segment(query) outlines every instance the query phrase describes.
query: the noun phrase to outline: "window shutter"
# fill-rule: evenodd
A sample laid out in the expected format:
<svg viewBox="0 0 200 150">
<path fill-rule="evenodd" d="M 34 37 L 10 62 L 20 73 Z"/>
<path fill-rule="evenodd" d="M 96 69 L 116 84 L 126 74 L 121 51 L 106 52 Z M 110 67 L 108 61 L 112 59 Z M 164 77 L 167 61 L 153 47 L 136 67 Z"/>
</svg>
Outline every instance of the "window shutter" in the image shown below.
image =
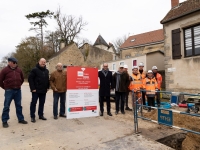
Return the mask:
<svg viewBox="0 0 200 150">
<path fill-rule="evenodd" d="M 173 30 L 172 31 L 172 58 L 175 59 L 180 59 L 182 55 L 181 54 L 181 46 L 180 31 L 181 33 L 180 28 L 177 29 Z"/>
</svg>

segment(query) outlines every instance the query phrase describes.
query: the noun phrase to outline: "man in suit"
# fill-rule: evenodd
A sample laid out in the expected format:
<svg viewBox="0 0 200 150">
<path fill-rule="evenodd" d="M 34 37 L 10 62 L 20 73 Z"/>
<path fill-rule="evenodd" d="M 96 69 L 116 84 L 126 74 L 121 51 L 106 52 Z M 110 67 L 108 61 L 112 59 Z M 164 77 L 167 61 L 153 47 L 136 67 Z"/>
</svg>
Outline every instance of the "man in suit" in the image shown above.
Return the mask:
<svg viewBox="0 0 200 150">
<path fill-rule="evenodd" d="M 106 63 L 103 64 L 103 68 L 102 70 L 98 72 L 98 76 L 100 81 L 100 87 L 99 91 L 100 101 L 100 116 L 103 116 L 104 108 L 104 97 L 106 97 L 107 109 L 107 113 L 109 116 L 113 116 L 112 115 L 110 111 L 110 93 L 112 85 L 112 73 L 108 68 L 108 64 Z"/>
</svg>

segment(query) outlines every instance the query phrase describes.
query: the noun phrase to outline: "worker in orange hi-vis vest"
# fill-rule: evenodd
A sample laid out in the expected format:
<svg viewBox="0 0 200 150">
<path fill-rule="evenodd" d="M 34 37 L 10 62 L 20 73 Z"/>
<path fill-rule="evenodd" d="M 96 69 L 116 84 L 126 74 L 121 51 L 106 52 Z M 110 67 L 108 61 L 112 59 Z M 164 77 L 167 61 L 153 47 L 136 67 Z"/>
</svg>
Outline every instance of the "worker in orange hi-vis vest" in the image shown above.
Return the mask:
<svg viewBox="0 0 200 150">
<path fill-rule="evenodd" d="M 155 107 L 155 96 L 156 92 L 158 89 L 157 81 L 156 80 L 153 74 L 152 70 L 149 70 L 147 73 L 147 77 L 146 77 L 144 81 L 143 79 L 143 89 L 146 90 L 146 94 L 148 103 L 148 106 L 152 106 Z M 152 111 L 151 110 L 151 107 L 148 107 L 148 112 Z"/>
<path fill-rule="evenodd" d="M 138 67 L 137 66 L 133 66 L 132 71 L 132 75 L 129 77 L 131 77 L 131 81 L 129 87 L 130 90 L 133 91 L 132 96 L 133 102 L 134 102 L 140 98 L 140 100 L 137 102 L 141 103 L 141 95 L 140 89 L 141 89 L 143 85 L 142 84 L 142 77 L 139 73 L 138 71 Z"/>
<path fill-rule="evenodd" d="M 152 69 L 154 76 L 158 84 L 158 91 L 160 91 L 161 90 L 162 78 L 161 74 L 158 73 L 158 69 L 157 66 L 153 66 Z M 156 94 L 156 98 L 157 106 L 160 107 L 160 92 L 157 92 Z"/>
<path fill-rule="evenodd" d="M 144 63 L 142 62 L 140 63 L 139 64 L 139 70 L 138 71 L 140 75 L 141 75 L 143 80 L 146 78 L 146 71 L 144 71 L 143 67 L 144 69 Z M 146 105 L 145 93 L 146 92 L 142 91 L 142 95 L 143 105 Z"/>
</svg>

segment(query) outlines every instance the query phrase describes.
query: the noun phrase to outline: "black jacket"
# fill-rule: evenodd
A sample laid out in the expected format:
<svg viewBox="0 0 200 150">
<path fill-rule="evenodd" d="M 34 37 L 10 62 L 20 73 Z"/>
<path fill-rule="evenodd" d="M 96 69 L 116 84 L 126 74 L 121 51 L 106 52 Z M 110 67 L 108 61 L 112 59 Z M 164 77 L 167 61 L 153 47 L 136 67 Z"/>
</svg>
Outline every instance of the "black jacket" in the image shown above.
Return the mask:
<svg viewBox="0 0 200 150">
<path fill-rule="evenodd" d="M 113 88 L 115 88 L 115 91 L 118 92 L 128 92 L 128 88 L 130 83 L 130 81 L 128 73 L 125 72 L 121 73 L 117 72 L 113 74 Z M 116 86 L 118 78 L 117 77 L 119 74 L 120 75 L 119 86 L 117 90 L 116 87 Z"/>
<path fill-rule="evenodd" d="M 100 84 L 99 95 L 102 96 L 110 96 L 110 90 L 112 86 L 111 83 L 112 85 L 112 72 L 110 71 L 109 70 L 106 76 L 101 72 L 103 71 L 99 71 L 98 73 L 99 81 L 100 79 Z"/>
<path fill-rule="evenodd" d="M 50 85 L 49 82 L 49 72 L 46 68 L 46 67 L 43 68 L 38 65 L 40 64 L 37 64 L 35 68 L 33 68 L 29 75 L 28 80 L 31 92 L 34 90 L 36 90 L 37 93 L 45 93 L 47 92 L 47 88 L 48 90 Z"/>
</svg>

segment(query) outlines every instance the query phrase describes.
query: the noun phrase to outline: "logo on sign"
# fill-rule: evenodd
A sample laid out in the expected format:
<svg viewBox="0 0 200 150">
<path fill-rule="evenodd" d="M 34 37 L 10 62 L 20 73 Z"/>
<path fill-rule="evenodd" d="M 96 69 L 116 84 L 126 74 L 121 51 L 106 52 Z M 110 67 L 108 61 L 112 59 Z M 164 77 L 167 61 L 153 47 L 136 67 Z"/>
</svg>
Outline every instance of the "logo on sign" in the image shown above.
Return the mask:
<svg viewBox="0 0 200 150">
<path fill-rule="evenodd" d="M 86 68 L 81 68 L 82 71 L 86 70 L 84 69 Z"/>
<path fill-rule="evenodd" d="M 83 71 L 78 71 L 77 74 L 79 76 L 83 76 Z"/>
</svg>

